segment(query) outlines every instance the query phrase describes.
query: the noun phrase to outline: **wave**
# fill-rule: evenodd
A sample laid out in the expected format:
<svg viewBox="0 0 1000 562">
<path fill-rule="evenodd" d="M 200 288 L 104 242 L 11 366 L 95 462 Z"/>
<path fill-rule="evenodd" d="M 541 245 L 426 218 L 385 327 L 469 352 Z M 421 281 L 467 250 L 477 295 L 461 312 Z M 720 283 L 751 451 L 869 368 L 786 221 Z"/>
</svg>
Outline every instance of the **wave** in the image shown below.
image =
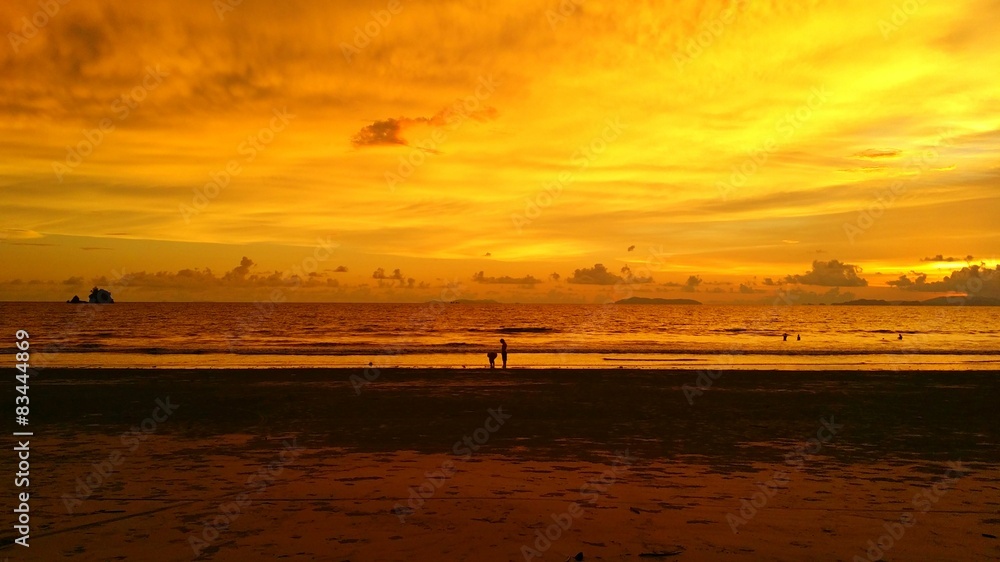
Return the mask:
<svg viewBox="0 0 1000 562">
<path fill-rule="evenodd" d="M 124 346 L 115 347 L 86 344 L 47 350 L 43 347 L 37 348 L 39 353 L 68 354 L 202 355 L 208 354 L 298 356 L 367 356 L 484 354 L 495 347 L 473 344 L 452 342 L 441 344 L 360 345 L 233 346 L 173 347 Z M 938 355 L 945 356 L 1000 356 L 999 349 L 961 348 L 931 348 L 894 350 L 849 348 L 837 349 L 741 349 L 675 348 L 628 346 L 609 347 L 603 346 L 584 347 L 540 345 L 515 349 L 512 354 L 534 355 L 541 354 L 557 355 L 562 354 L 572 355 L 595 354 L 614 356 L 739 356 L 748 355 L 771 356 L 916 356 Z"/>
</svg>

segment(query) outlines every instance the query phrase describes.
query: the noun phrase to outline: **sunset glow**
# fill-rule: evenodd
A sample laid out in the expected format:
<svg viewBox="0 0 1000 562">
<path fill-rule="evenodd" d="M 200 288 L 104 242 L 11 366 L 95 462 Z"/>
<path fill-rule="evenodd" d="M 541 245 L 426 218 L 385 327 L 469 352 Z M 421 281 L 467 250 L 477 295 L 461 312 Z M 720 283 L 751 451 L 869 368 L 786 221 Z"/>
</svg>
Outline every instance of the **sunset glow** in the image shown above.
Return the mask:
<svg viewBox="0 0 1000 562">
<path fill-rule="evenodd" d="M 254 300 L 276 286 L 296 288 L 287 300 L 418 301 L 439 298 L 447 285 L 461 284 L 461 298 L 524 302 L 592 302 L 607 298 L 618 281 L 634 295 L 696 298 L 704 302 L 772 302 L 778 290 L 797 291 L 804 303 L 866 298 L 920 300 L 964 290 L 958 279 L 982 274 L 986 296 L 999 296 L 998 255 L 1000 103 L 1000 4 L 996 0 L 788 2 L 754 1 L 611 2 L 602 0 L 533 2 L 282 2 L 187 0 L 147 5 L 84 0 L 42 2 L 11 0 L 0 5 L 7 45 L 0 50 L 2 154 L 0 158 L 2 300 L 61 300 L 99 284 L 116 285 L 125 300 Z M 597 263 L 608 271 L 603 281 L 581 282 Z"/>
</svg>

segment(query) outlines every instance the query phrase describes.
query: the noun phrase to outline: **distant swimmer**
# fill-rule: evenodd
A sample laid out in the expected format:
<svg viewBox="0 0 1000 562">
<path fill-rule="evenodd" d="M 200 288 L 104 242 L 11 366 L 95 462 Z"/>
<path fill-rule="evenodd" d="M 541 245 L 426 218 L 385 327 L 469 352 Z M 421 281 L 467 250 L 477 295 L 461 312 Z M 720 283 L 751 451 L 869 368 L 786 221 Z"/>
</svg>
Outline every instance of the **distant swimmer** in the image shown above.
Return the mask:
<svg viewBox="0 0 1000 562">
<path fill-rule="evenodd" d="M 789 334 L 785 333 L 783 335 L 783 341 L 787 341 Z"/>
<path fill-rule="evenodd" d="M 500 341 L 502 345 L 501 353 L 502 363 L 502 368 L 506 370 L 507 362 L 507 355 L 508 357 L 507 348 L 507 344 L 503 338 L 501 338 Z"/>
<path fill-rule="evenodd" d="M 489 359 L 490 367 L 491 369 L 495 369 L 495 361 L 497 357 L 498 353 L 492 351 L 487 353 L 488 361 Z"/>
<path fill-rule="evenodd" d="M 899 333 L 897 339 L 901 341 L 902 339 L 903 341 L 903 337 L 901 333 Z"/>
<path fill-rule="evenodd" d="M 797 335 L 796 339 L 797 341 L 801 341 L 801 336 L 799 335 Z"/>
</svg>

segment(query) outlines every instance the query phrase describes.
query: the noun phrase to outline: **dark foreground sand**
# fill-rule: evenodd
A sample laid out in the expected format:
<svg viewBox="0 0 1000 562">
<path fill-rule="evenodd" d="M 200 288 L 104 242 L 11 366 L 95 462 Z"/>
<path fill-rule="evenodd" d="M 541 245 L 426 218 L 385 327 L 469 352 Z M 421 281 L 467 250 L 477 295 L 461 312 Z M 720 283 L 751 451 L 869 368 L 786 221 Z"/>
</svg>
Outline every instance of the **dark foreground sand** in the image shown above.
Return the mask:
<svg viewBox="0 0 1000 562">
<path fill-rule="evenodd" d="M 533 370 L 386 370 L 356 391 L 363 370 L 173 371 L 47 370 L 31 380 L 30 549 L 13 545 L 15 444 L 7 448 L 2 556 L 14 560 L 192 560 L 226 560 L 439 561 L 564 560 L 581 552 L 589 560 L 968 560 L 1000 559 L 1000 375 L 990 372 L 960 373 L 725 372 L 689 404 L 682 387 L 695 384 L 696 372 Z M 3 390 L 5 403 L 13 404 L 13 384 Z"/>
</svg>

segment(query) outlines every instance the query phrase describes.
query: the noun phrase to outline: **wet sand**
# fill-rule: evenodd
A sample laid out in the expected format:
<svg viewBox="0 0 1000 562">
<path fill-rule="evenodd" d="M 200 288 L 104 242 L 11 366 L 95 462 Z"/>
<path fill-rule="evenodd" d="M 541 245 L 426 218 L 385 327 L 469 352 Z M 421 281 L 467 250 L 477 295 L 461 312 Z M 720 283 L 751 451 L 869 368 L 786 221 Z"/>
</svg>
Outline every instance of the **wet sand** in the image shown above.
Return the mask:
<svg viewBox="0 0 1000 562">
<path fill-rule="evenodd" d="M 1000 378 L 993 372 L 716 372 L 697 396 L 697 371 L 607 370 L 385 370 L 365 381 L 363 370 L 48 370 L 31 380 L 31 549 L 10 544 L 16 534 L 7 523 L 2 555 L 14 560 L 408 560 L 564 560 L 581 552 L 589 560 L 865 560 L 1000 559 L 1000 503 Z M 16 491 L 8 477 L 2 491 L 12 505 Z"/>
</svg>

